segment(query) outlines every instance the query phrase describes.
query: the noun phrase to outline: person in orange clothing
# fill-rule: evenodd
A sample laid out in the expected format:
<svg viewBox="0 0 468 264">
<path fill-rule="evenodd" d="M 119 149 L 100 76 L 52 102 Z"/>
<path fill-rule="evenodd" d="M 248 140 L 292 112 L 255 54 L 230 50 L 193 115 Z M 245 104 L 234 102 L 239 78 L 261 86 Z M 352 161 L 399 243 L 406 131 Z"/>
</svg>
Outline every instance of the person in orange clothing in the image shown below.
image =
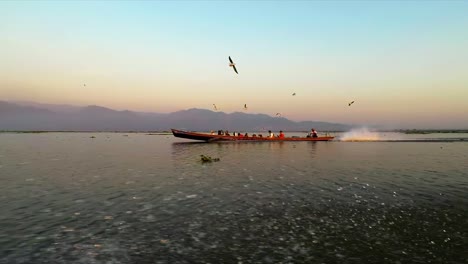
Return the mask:
<svg viewBox="0 0 468 264">
<path fill-rule="evenodd" d="M 277 137 L 282 138 L 286 137 L 285 136 L 283 132 L 284 131 L 280 131 L 279 136 Z"/>
</svg>

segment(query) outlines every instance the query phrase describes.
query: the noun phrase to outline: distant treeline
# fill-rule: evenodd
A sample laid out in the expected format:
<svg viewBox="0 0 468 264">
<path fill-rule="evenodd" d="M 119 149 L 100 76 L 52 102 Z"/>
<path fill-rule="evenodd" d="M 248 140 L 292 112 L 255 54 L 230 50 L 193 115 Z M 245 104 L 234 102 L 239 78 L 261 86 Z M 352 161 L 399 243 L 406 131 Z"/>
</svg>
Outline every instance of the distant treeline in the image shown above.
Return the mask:
<svg viewBox="0 0 468 264">
<path fill-rule="evenodd" d="M 397 130 L 394 132 L 399 132 L 407 134 L 423 134 L 440 133 L 468 133 L 468 130 L 434 130 L 430 129 L 424 130 L 413 129 L 409 130 Z"/>
</svg>

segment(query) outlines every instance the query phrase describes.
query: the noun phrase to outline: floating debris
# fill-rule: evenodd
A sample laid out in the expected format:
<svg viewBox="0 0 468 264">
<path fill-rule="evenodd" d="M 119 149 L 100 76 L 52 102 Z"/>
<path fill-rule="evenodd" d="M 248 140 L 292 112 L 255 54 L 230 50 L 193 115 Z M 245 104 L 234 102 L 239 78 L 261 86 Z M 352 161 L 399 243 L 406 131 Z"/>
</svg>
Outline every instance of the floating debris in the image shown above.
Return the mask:
<svg viewBox="0 0 468 264">
<path fill-rule="evenodd" d="M 208 162 L 216 162 L 221 160 L 218 158 L 213 158 L 209 156 L 201 155 L 199 156 L 201 156 L 201 160 L 203 163 Z"/>
<path fill-rule="evenodd" d="M 95 138 L 95 136 L 91 136 L 90 138 Z"/>
</svg>

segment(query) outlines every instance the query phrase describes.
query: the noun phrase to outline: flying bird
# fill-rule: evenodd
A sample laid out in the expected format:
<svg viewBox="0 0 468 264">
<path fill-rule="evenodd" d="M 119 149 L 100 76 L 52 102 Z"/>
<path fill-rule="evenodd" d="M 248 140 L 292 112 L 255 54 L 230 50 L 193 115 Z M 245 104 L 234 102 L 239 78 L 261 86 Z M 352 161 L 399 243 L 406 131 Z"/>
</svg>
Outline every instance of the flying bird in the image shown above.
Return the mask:
<svg viewBox="0 0 468 264">
<path fill-rule="evenodd" d="M 297 93 L 293 93 L 292 96 L 295 96 L 296 94 Z"/>
<path fill-rule="evenodd" d="M 246 104 L 244 104 L 244 109 L 247 110 L 248 108 Z"/>
<path fill-rule="evenodd" d="M 214 104 L 213 103 L 214 109 L 215 110 L 217 111 L 218 109 L 216 105 Z"/>
<path fill-rule="evenodd" d="M 83 84 L 84 87 L 86 87 L 86 84 Z"/>
<path fill-rule="evenodd" d="M 235 64 L 229 55 L 229 59 L 230 63 L 229 66 L 232 67 L 233 67 L 233 68 L 237 75 L 238 73 L 238 72 L 236 68 Z"/>
<path fill-rule="evenodd" d="M 281 113 L 276 113 L 276 117 L 277 116 L 281 117 Z"/>
<path fill-rule="evenodd" d="M 355 102 L 353 101 L 349 103 L 348 102 L 348 106 L 350 106 Z"/>
</svg>

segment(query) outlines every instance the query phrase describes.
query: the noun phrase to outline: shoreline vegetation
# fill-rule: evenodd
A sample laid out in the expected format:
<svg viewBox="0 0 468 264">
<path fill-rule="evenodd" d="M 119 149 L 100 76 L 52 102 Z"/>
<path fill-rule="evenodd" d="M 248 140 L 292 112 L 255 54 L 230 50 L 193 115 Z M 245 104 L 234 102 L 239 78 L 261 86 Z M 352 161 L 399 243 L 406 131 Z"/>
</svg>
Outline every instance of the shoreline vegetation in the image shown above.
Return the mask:
<svg viewBox="0 0 468 264">
<path fill-rule="evenodd" d="M 466 129 L 454 130 L 434 130 L 430 129 L 426 130 L 410 129 L 412 130 L 396 130 L 393 132 L 398 132 L 408 134 L 425 134 L 442 133 L 468 133 L 468 130 Z"/>
<path fill-rule="evenodd" d="M 172 135 L 172 131 L 51 131 L 31 130 L 27 130 L 23 131 L 19 130 L 0 130 L 0 133 L 23 133 L 27 134 L 48 133 L 146 133 L 146 135 Z M 396 130 L 377 130 L 374 132 L 394 132 L 408 134 L 423 134 L 446 133 L 468 133 L 468 129 L 398 129 Z M 339 133 L 348 132 L 350 131 L 323 131 L 323 133 Z M 306 133 L 309 131 L 285 131 L 292 133 Z M 210 133 L 210 131 L 198 131 L 203 132 Z M 262 131 L 251 131 L 254 132 L 264 132 Z"/>
</svg>

